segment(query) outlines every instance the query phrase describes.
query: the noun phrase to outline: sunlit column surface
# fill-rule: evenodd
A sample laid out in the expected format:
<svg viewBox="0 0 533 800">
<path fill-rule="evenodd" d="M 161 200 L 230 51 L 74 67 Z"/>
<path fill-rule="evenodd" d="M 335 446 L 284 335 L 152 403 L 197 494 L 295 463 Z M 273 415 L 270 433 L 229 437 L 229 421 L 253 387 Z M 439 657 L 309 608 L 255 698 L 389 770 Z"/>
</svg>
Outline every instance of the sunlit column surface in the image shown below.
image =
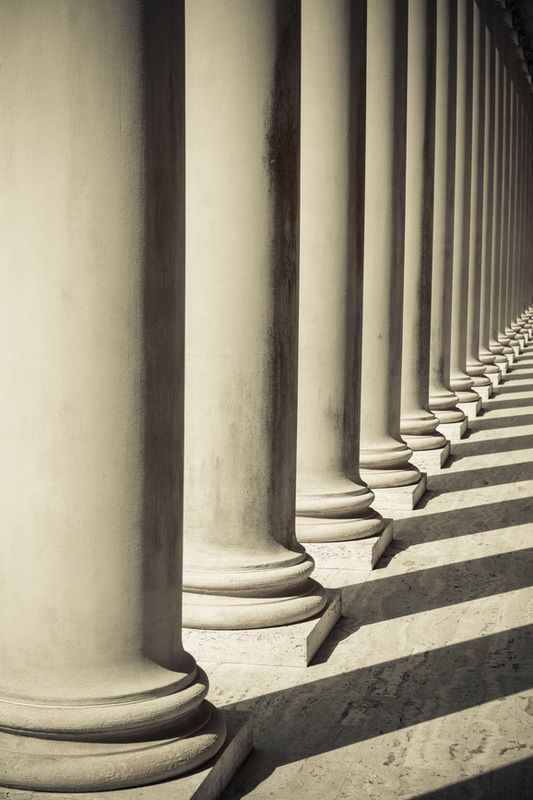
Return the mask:
<svg viewBox="0 0 533 800">
<path fill-rule="evenodd" d="M 356 90 L 362 64 L 354 60 L 365 56 L 361 34 L 364 21 L 361 4 L 353 0 L 306 0 L 302 8 L 302 103 L 299 358 L 296 529 L 299 540 L 305 542 L 341 541 L 375 535 L 384 527 L 382 517 L 370 508 L 374 496 L 359 477 L 359 428 L 362 286 L 362 223 L 360 216 L 362 166 L 361 135 L 358 125 L 362 104 Z"/>
<path fill-rule="evenodd" d="M 469 273 L 472 136 L 472 77 L 473 55 L 472 49 L 473 33 L 473 4 L 469 2 L 457 2 L 457 83 L 456 106 L 456 139 L 454 212 L 453 279 L 451 329 L 451 387 L 457 395 L 461 403 L 477 403 L 479 396 L 472 388 L 474 379 L 466 374 L 466 361 Z"/>
<path fill-rule="evenodd" d="M 439 421 L 429 409 L 429 369 L 430 347 L 433 201 L 434 164 L 436 5 L 422 0 L 409 0 L 408 17 L 406 176 L 405 244 L 401 416 L 401 436 L 413 450 L 431 450 L 444 447 L 447 440 L 436 430 Z"/>
<path fill-rule="evenodd" d="M 186 357 L 185 409 L 184 626 L 196 628 L 256 628 L 300 621 L 322 610 L 326 592 L 311 579 L 313 563 L 296 539 L 295 531 L 300 105 L 300 4 L 295 0 L 263 0 L 259 2 L 192 0 L 186 4 L 187 59 L 186 64 L 187 216 Z"/>
<path fill-rule="evenodd" d="M 407 44 L 407 0 L 374 0 L 367 5 L 366 122 L 363 330 L 361 418 L 361 474 L 371 487 L 391 487 L 417 483 L 420 477 L 419 470 L 408 462 L 412 452 L 400 438 L 400 384 L 401 380 L 405 209 L 405 153 Z"/>
<path fill-rule="evenodd" d="M 94 791 L 152 783 L 194 769 L 214 755 L 224 742 L 224 722 L 205 700 L 207 680 L 180 642 L 183 441 L 183 181 L 183 10 L 180 2 L 46 3 L 31 1 L 0 6 L 1 163 L 3 171 L 0 216 L 1 333 L 4 391 L 1 398 L 2 480 L 2 535 L 0 539 L 0 785 L 61 792 Z"/>
<path fill-rule="evenodd" d="M 455 104 L 456 82 L 456 0 L 439 0 L 436 4 L 436 60 L 434 184 L 432 265 L 429 394 L 430 408 L 441 423 L 461 423 L 465 418 L 464 412 L 457 407 L 458 397 L 450 388 L 451 307 L 452 293 L 452 265 L 453 243 L 455 156 Z"/>
<path fill-rule="evenodd" d="M 483 5 L 482 28 L 485 41 L 484 54 L 484 117 L 482 121 L 484 132 L 481 250 L 479 347 L 478 351 L 479 359 L 485 366 L 487 376 L 497 384 L 502 374 L 496 363 L 496 355 L 489 350 L 491 329 L 491 301 L 494 291 L 493 283 L 494 273 L 492 267 L 494 184 L 495 172 L 496 134 L 495 99 L 496 92 L 495 81 L 495 49 L 488 25 L 486 4 Z"/>
</svg>

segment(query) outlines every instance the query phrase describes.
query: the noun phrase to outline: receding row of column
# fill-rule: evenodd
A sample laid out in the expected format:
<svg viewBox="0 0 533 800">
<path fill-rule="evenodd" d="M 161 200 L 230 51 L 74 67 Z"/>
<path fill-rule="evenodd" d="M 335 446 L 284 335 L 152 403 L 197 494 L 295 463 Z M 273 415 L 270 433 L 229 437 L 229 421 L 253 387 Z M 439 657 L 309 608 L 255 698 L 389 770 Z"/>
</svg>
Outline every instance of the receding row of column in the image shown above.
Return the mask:
<svg viewBox="0 0 533 800">
<path fill-rule="evenodd" d="M 47 791 L 95 791 L 146 784 L 187 773 L 217 754 L 225 740 L 224 716 L 206 701 L 207 677 L 182 645 L 182 628 L 248 630 L 298 624 L 324 612 L 327 591 L 313 577 L 314 561 L 305 549 L 381 536 L 391 499 L 423 487 L 425 465 L 441 462 L 530 336 L 532 312 L 532 91 L 503 9 L 486 0 L 371 0 L 227 0 L 65 2 L 49 5 L 30 0 L 0 11 L 2 190 L 1 334 L 5 385 L 1 403 L 4 532 L 0 546 L 0 786 Z"/>
</svg>

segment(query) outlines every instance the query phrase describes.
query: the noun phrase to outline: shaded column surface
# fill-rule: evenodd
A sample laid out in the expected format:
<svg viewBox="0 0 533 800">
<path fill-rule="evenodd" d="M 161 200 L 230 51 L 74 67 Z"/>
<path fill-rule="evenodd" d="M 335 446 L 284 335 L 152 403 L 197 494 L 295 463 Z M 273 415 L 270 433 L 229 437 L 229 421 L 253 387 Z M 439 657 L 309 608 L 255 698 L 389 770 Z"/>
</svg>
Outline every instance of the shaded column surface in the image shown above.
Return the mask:
<svg viewBox="0 0 533 800">
<path fill-rule="evenodd" d="M 408 78 L 406 142 L 405 274 L 404 279 L 401 421 L 400 429 L 402 437 L 413 450 L 437 449 L 445 446 L 447 440 L 436 430 L 439 421 L 429 409 L 429 352 L 430 346 L 433 198 L 434 146 L 436 6 L 421 0 L 409 0 L 408 15 L 408 46 L 407 69 Z"/>
<path fill-rule="evenodd" d="M 302 136 L 301 159 L 300 290 L 300 310 L 296 527 L 299 541 L 339 541 L 375 535 L 384 527 L 382 517 L 370 508 L 374 496 L 359 477 L 360 352 L 361 344 L 362 262 L 361 197 L 362 154 L 357 127 L 361 98 L 356 95 L 356 80 L 360 79 L 360 65 L 354 61 L 361 58 L 363 14 L 358 0 L 307 0 L 302 9 Z"/>
<path fill-rule="evenodd" d="M 300 93 L 300 2 L 277 0 L 253 3 L 192 0 L 186 6 L 187 74 L 187 276 L 186 308 L 185 477 L 184 626 L 196 628 L 254 628 L 300 621 L 322 610 L 326 592 L 310 578 L 314 566 L 295 536 L 295 490 L 296 464 Z"/>
<path fill-rule="evenodd" d="M 457 2 L 457 71 L 455 184 L 454 213 L 453 274 L 451 329 L 451 345 L 450 382 L 461 403 L 477 402 L 480 398 L 476 391 L 472 391 L 473 379 L 466 374 L 466 361 L 469 273 L 472 136 L 472 70 L 473 4 L 469 2 Z"/>
<path fill-rule="evenodd" d="M 485 391 L 484 397 L 487 398 L 492 384 L 486 374 L 486 368 L 479 359 L 481 274 L 483 218 L 484 168 L 485 134 L 484 126 L 485 108 L 485 38 L 480 9 L 476 2 L 472 2 L 472 34 L 470 39 L 472 54 L 472 99 L 471 126 L 472 138 L 469 241 L 468 248 L 468 293 L 467 316 L 466 357 L 466 372 L 473 380 L 473 385 L 476 390 Z"/>
<path fill-rule="evenodd" d="M 495 362 L 497 357 L 489 350 L 491 330 L 491 298 L 494 293 L 492 263 L 493 228 L 493 198 L 494 194 L 496 121 L 495 112 L 495 52 L 488 24 L 489 21 L 486 2 L 481 7 L 482 11 L 481 24 L 481 34 L 484 38 L 484 61 L 481 66 L 484 71 L 484 116 L 480 123 L 483 127 L 484 142 L 483 157 L 483 177 L 481 249 L 480 297 L 479 343 L 478 358 L 485 367 L 487 377 L 496 383 L 500 380 L 501 372 Z"/>
<path fill-rule="evenodd" d="M 450 388 L 450 374 L 452 271 L 454 218 L 455 157 L 456 49 L 457 32 L 456 25 L 456 0 L 439 0 L 436 4 L 436 67 L 433 229 L 429 391 L 429 407 L 441 423 L 462 423 L 466 416 L 456 405 L 458 397 Z"/>
<path fill-rule="evenodd" d="M 503 352 L 512 364 L 515 355 L 510 345 L 510 340 L 505 334 L 506 313 L 507 278 L 508 266 L 507 252 L 508 202 L 509 143 L 510 135 L 510 115 L 508 71 L 505 62 L 506 49 L 502 45 L 502 59 L 503 65 L 502 80 L 502 177 L 500 199 L 500 215 L 501 223 L 499 249 L 500 255 L 500 283 L 498 317 L 498 341 L 503 347 Z"/>
<path fill-rule="evenodd" d="M 0 200 L 2 310 L 0 316 L 3 375 L 7 388 L 1 399 L 3 533 L 0 542 L 0 785 L 48 791 L 93 791 L 151 783 L 194 769 L 216 753 L 224 741 L 224 722 L 206 701 L 207 679 L 180 642 L 183 431 L 183 21 L 180 3 L 59 3 L 29 2 L 2 5 L 0 29 L 2 114 L 0 120 L 4 192 Z"/>
<path fill-rule="evenodd" d="M 412 452 L 400 438 L 400 415 L 405 211 L 405 162 L 407 1 L 380 0 L 367 4 L 365 209 L 361 422 L 361 474 L 371 487 L 382 488 L 417 483 L 421 474 L 409 461 Z"/>
</svg>

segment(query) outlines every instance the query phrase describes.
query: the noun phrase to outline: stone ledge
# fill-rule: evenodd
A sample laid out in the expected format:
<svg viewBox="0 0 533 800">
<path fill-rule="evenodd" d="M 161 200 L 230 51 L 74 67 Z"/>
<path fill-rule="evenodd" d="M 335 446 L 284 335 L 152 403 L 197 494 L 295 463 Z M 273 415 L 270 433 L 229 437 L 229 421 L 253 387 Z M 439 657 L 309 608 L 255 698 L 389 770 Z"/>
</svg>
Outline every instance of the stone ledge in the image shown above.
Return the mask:
<svg viewBox="0 0 533 800">
<path fill-rule="evenodd" d="M 497 373 L 493 372 L 487 373 L 487 377 L 491 380 L 492 386 L 493 388 L 498 386 L 500 384 L 502 377 L 502 373 L 501 371 Z"/>
<path fill-rule="evenodd" d="M 393 520 L 385 520 L 385 526 L 379 535 L 356 540 L 326 543 L 306 543 L 305 547 L 307 551 L 315 561 L 316 567 L 313 577 L 320 581 L 321 570 L 372 570 L 375 566 L 393 539 Z"/>
<path fill-rule="evenodd" d="M 465 417 L 461 422 L 447 423 L 440 423 L 437 427 L 437 431 L 443 435 L 451 442 L 458 442 L 464 437 L 468 430 L 468 421 Z"/>
<path fill-rule="evenodd" d="M 167 781 L 140 787 L 98 792 L 42 792 L 31 790 L 0 788 L 0 800 L 217 800 L 253 748 L 252 717 L 241 712 L 224 711 L 228 731 L 226 741 L 220 752 L 212 759 L 192 773 Z"/>
<path fill-rule="evenodd" d="M 464 413 L 469 420 L 474 419 L 481 413 L 482 409 L 482 400 L 480 396 L 480 399 L 475 402 L 457 403 L 457 407 Z"/>
<path fill-rule="evenodd" d="M 447 441 L 444 447 L 431 450 L 415 450 L 409 461 L 414 464 L 423 472 L 429 473 L 438 472 L 444 466 L 450 455 L 450 441 Z"/>
<path fill-rule="evenodd" d="M 377 511 L 385 515 L 397 510 L 413 510 L 416 506 L 426 491 L 427 481 L 425 473 L 422 473 L 418 483 L 405 486 L 386 488 L 373 488 L 375 499 L 371 506 Z"/>
<path fill-rule="evenodd" d="M 339 591 L 329 591 L 327 605 L 320 614 L 308 620 L 288 625 L 248 630 L 221 630 L 183 629 L 183 642 L 185 649 L 191 653 L 202 666 L 213 662 L 222 663 L 253 664 L 271 666 L 289 666 L 306 667 L 327 637 L 341 615 L 341 600 Z"/>
</svg>

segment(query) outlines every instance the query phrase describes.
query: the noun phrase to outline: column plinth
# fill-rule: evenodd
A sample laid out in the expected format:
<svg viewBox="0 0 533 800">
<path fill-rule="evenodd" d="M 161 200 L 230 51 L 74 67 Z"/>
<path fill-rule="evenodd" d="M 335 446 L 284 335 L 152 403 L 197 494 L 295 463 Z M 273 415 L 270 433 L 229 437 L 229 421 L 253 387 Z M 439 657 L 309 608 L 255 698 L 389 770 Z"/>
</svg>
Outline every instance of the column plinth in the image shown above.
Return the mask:
<svg viewBox="0 0 533 800">
<path fill-rule="evenodd" d="M 407 36 L 407 0 L 386 0 L 379 3 L 369 3 L 367 9 L 367 37 L 366 60 L 367 91 L 366 106 L 364 275 L 362 350 L 361 428 L 360 466 L 362 479 L 372 488 L 387 488 L 415 484 L 421 479 L 419 470 L 408 462 L 413 452 L 400 438 L 400 394 L 401 378 L 405 209 L 404 205 L 405 171 Z"/>
<path fill-rule="evenodd" d="M 326 603 L 325 590 L 310 577 L 315 565 L 295 536 L 295 499 L 296 455 L 300 102 L 300 12 L 297 0 L 245 3 L 235 0 L 220 4 L 207 0 L 194 0 L 187 5 L 187 132 L 187 274 L 186 313 L 184 579 L 183 623 L 186 628 L 231 629 L 258 628 L 300 622 L 322 610 Z"/>
<path fill-rule="evenodd" d="M 6 197 L 0 212 L 2 235 L 2 365 L 10 389 L 2 394 L 3 532 L 0 543 L 1 610 L 0 615 L 0 786 L 47 792 L 92 792 L 141 786 L 174 777 L 196 768 L 216 754 L 225 740 L 224 718 L 206 700 L 207 678 L 182 646 L 180 624 L 183 443 L 183 182 L 183 6 L 179 3 L 63 4 L 29 2 L 2 9 L 0 44 L 5 60 L 2 82 L 4 110 L 0 122 Z"/>
</svg>

